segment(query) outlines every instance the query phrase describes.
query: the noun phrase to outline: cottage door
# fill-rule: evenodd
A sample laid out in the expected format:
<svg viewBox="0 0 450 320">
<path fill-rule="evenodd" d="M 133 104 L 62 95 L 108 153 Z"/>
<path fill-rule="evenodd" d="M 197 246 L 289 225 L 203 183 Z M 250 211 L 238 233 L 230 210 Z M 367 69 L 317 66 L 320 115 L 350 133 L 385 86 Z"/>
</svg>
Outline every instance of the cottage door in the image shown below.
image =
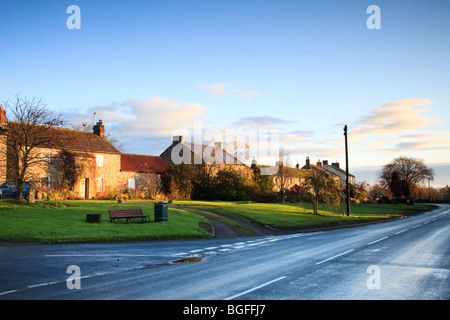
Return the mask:
<svg viewBox="0 0 450 320">
<path fill-rule="evenodd" d="M 85 181 L 85 199 L 89 199 L 89 178 L 86 178 Z"/>
<path fill-rule="evenodd" d="M 89 178 L 85 178 L 80 181 L 80 196 L 86 198 L 84 199 L 89 199 Z"/>
</svg>

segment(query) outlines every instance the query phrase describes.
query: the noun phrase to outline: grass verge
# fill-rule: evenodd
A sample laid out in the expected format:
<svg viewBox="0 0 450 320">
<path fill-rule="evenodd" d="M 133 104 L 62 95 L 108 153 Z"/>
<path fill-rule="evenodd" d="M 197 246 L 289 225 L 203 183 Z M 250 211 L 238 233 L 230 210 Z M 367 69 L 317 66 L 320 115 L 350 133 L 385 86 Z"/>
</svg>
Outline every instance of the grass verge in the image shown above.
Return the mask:
<svg viewBox="0 0 450 320">
<path fill-rule="evenodd" d="M 198 201 L 176 201 L 182 205 L 206 209 L 209 211 L 238 217 L 257 224 L 270 226 L 275 228 L 294 229 L 307 229 L 340 226 L 371 222 L 395 218 L 400 218 L 407 215 L 414 214 L 434 209 L 434 206 L 422 205 L 418 205 L 368 204 L 351 204 L 351 215 L 347 217 L 343 214 L 345 211 L 345 206 L 340 207 L 337 212 L 332 211 L 328 206 L 321 204 L 319 208 L 319 215 L 312 214 L 312 205 L 304 203 L 298 204 L 289 203 L 281 204 L 272 204 L 237 202 L 222 202 L 216 201 L 212 202 Z"/>
<path fill-rule="evenodd" d="M 127 241 L 170 239 L 177 239 L 209 237 L 210 233 L 201 224 L 208 223 L 207 219 L 189 211 L 170 207 L 168 213 L 170 221 L 154 223 L 154 206 L 153 202 L 129 203 L 119 204 L 114 201 L 88 201 L 40 202 L 35 204 L 17 203 L 13 200 L 3 198 L 0 202 L 0 240 L 18 242 L 47 243 L 82 242 L 94 242 Z M 151 217 L 151 223 L 138 223 L 128 224 L 123 221 L 116 223 L 110 223 L 108 209 L 120 209 L 122 208 L 142 208 L 143 212 Z M 86 223 L 86 214 L 95 214 L 102 214 L 102 223 Z"/>
<path fill-rule="evenodd" d="M 199 238 L 210 237 L 211 228 L 208 220 L 201 215 L 208 215 L 233 227 L 243 229 L 248 234 L 252 234 L 251 230 L 247 227 L 219 214 L 240 218 L 259 225 L 266 225 L 276 228 L 298 230 L 349 225 L 401 217 L 405 215 L 431 210 L 433 206 L 422 205 L 352 204 L 350 217 L 343 216 L 344 206 L 337 212 L 332 211 L 324 205 L 320 206 L 319 215 L 311 215 L 312 209 L 310 204 L 270 204 L 239 202 L 205 201 L 176 201 L 174 206 L 169 206 L 169 222 L 159 222 L 127 224 L 123 221 L 119 223 L 110 223 L 107 209 L 141 208 L 145 214 L 150 216 L 153 222 L 154 203 L 150 201 L 130 202 L 119 204 L 114 201 L 97 201 L 89 200 L 85 201 L 37 202 L 36 204 L 18 203 L 13 200 L 4 199 L 0 201 L 0 241 L 43 243 L 92 242 L 130 241 Z M 86 214 L 102 214 L 102 223 L 86 223 Z M 188 210 L 176 205 L 189 206 Z"/>
</svg>

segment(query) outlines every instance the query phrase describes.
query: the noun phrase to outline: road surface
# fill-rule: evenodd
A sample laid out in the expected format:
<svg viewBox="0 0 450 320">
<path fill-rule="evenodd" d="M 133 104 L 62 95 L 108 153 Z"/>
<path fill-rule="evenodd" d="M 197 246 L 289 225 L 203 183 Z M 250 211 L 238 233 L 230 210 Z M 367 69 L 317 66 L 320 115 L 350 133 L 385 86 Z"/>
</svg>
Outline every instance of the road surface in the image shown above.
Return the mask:
<svg viewBox="0 0 450 320">
<path fill-rule="evenodd" d="M 440 205 L 439 209 L 419 215 L 393 221 L 357 227 L 321 232 L 244 238 L 161 241 L 126 243 L 38 245 L 0 245 L 0 299 L 83 299 L 220 300 L 253 300 L 390 299 L 449 300 L 450 296 L 449 278 L 450 274 L 450 205 Z"/>
</svg>

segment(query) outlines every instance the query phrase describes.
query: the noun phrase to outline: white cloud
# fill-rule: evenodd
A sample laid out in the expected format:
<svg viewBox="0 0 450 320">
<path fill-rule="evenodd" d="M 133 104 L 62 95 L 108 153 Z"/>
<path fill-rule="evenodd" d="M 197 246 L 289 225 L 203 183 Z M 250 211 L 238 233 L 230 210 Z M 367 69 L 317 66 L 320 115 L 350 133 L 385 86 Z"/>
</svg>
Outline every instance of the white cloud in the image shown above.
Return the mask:
<svg viewBox="0 0 450 320">
<path fill-rule="evenodd" d="M 358 127 L 351 132 L 353 136 L 362 138 L 368 135 L 380 134 L 383 135 L 389 135 L 401 132 L 409 132 L 425 128 L 432 124 L 439 122 L 439 121 L 423 114 L 430 109 L 429 105 L 434 104 L 428 99 L 407 99 L 398 101 L 385 103 L 382 106 L 375 108 L 369 116 L 364 117 L 358 121 Z"/>
<path fill-rule="evenodd" d="M 218 97 L 223 97 L 227 95 L 228 95 L 227 84 L 225 83 L 212 83 L 214 84 L 199 85 L 200 89 L 201 89 L 206 92 L 209 96 Z"/>
<path fill-rule="evenodd" d="M 294 122 L 292 121 L 288 121 L 281 119 L 269 116 L 252 116 L 248 117 L 241 118 L 241 119 L 234 123 L 234 126 L 239 127 L 245 127 L 257 129 L 278 129 L 282 128 L 286 124 Z"/>
<path fill-rule="evenodd" d="M 435 125 L 443 120 L 434 115 L 432 107 L 433 103 L 430 99 L 424 98 L 422 99 L 407 99 L 386 103 L 374 109 L 366 116 L 361 118 L 355 123 L 349 126 L 349 139 L 351 160 L 355 163 L 371 165 L 382 165 L 389 162 L 392 158 L 401 155 L 418 157 L 426 159 L 448 159 L 450 155 L 450 130 L 439 130 Z"/>
<path fill-rule="evenodd" d="M 369 151 L 384 152 L 390 154 L 396 154 L 404 152 L 409 152 L 430 150 L 440 150 L 447 153 L 450 148 L 450 131 L 440 131 L 438 132 L 413 134 L 409 135 L 393 136 L 378 140 L 368 146 L 366 150 Z"/>
<path fill-rule="evenodd" d="M 200 116 L 206 112 L 207 108 L 201 104 L 167 100 L 159 97 L 154 97 L 150 99 L 134 99 L 108 105 L 96 106 L 90 108 L 81 114 L 70 114 L 65 116 L 73 123 L 79 123 L 82 121 L 90 121 L 94 112 L 96 113 L 96 121 L 102 119 L 107 129 L 113 131 L 120 141 L 120 136 L 143 136 L 147 135 L 162 136 L 170 136 L 175 130 L 192 128 L 195 120 Z"/>
</svg>

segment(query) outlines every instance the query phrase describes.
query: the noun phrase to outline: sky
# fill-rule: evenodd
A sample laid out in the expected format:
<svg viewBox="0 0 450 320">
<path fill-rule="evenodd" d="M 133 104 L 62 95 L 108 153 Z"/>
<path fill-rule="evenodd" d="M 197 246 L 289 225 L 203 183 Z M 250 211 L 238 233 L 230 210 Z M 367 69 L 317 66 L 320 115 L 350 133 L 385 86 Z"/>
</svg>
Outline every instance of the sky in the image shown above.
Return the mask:
<svg viewBox="0 0 450 320">
<path fill-rule="evenodd" d="M 197 131 L 204 140 L 213 132 L 215 140 L 226 140 L 237 130 L 249 134 L 276 133 L 278 145 L 287 152 L 291 164 L 303 165 L 307 156 L 313 161 L 327 160 L 345 165 L 343 126 L 348 125 L 349 168 L 359 181 L 376 182 L 376 172 L 398 156 L 416 157 L 437 171 L 433 186 L 450 185 L 450 25 L 448 0 L 413 1 L 391 0 L 289 1 L 219 0 L 111 1 L 56 0 L 49 1 L 0 0 L 0 37 L 2 44 L 0 55 L 0 101 L 13 101 L 16 95 L 41 98 L 50 109 L 63 113 L 66 126 L 103 121 L 107 131 L 121 142 L 125 153 L 159 155 L 171 144 L 173 135 L 184 134 L 186 140 L 195 140 Z M 251 144 L 250 153 L 259 163 L 273 164 L 274 158 Z M 79 8 L 79 14 L 68 9 L 72 4 Z M 379 14 L 367 8 L 377 5 Z M 369 28 L 375 22 L 379 23 L 379 29 Z M 71 27 L 78 21 L 80 29 Z"/>
</svg>

